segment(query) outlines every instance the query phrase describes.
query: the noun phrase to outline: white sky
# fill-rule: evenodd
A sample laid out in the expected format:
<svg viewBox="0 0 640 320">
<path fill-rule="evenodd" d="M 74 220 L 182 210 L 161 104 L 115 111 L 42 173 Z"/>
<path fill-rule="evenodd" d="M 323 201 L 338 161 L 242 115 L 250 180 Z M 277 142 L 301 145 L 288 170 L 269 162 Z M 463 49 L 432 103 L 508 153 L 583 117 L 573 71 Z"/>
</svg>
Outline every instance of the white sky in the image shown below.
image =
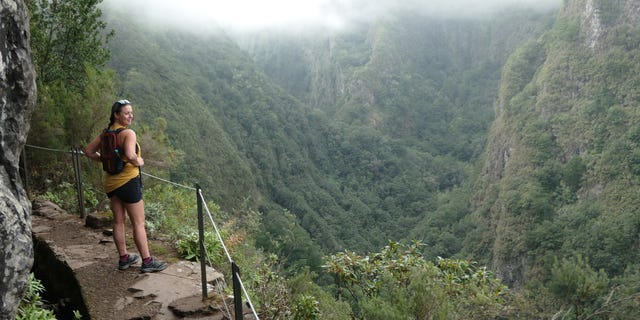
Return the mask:
<svg viewBox="0 0 640 320">
<path fill-rule="evenodd" d="M 258 29 L 267 27 L 296 28 L 304 26 L 323 26 L 340 27 L 354 20 L 365 19 L 386 13 L 396 7 L 409 8 L 438 15 L 447 14 L 476 14 L 485 13 L 511 5 L 526 5 L 530 7 L 560 7 L 563 0 L 177 0 L 103 0 L 104 5 L 113 6 L 128 13 L 133 17 L 148 18 L 188 27 L 206 24 L 216 24 L 226 28 L 237 29 Z"/>
</svg>

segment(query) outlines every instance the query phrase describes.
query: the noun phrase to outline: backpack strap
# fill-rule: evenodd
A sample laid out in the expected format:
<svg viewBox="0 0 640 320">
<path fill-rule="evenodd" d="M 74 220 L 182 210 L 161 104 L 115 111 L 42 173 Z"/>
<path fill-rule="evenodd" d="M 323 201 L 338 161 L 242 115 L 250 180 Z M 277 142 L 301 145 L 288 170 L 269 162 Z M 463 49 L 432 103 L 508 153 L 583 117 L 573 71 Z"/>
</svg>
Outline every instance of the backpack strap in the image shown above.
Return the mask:
<svg viewBox="0 0 640 320">
<path fill-rule="evenodd" d="M 129 128 L 124 127 L 120 127 L 120 128 L 113 130 L 106 128 L 108 129 L 104 129 L 106 130 L 104 131 L 113 132 L 117 134 L 121 133 L 120 132 L 124 130 L 129 129 Z"/>
<path fill-rule="evenodd" d="M 120 127 L 120 128 L 113 130 L 109 130 L 108 128 L 106 129 L 110 132 L 114 132 L 117 135 L 119 136 L 119 133 L 122 131 L 129 129 L 130 128 L 124 127 Z M 117 149 L 121 151 L 122 151 L 120 147 L 121 146 L 118 146 Z M 120 142 L 120 141 L 118 138 L 118 145 Z M 122 160 L 125 162 L 127 162 L 123 160 L 125 159 Z"/>
</svg>

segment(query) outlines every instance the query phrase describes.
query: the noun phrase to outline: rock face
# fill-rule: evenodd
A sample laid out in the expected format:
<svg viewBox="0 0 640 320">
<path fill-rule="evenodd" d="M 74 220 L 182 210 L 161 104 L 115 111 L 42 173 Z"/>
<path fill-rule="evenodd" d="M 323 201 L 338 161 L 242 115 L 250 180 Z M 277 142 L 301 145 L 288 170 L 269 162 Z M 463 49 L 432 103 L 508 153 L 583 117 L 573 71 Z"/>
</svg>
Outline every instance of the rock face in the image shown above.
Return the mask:
<svg viewBox="0 0 640 320">
<path fill-rule="evenodd" d="M 29 44 L 29 23 L 26 4 L 22 1 L 0 0 L 0 107 L 1 111 L 0 122 L 0 202 L 0 319 L 14 319 L 23 292 L 27 285 L 28 277 L 33 261 L 30 218 L 31 206 L 21 182 L 19 172 L 19 157 L 29 129 L 29 119 L 35 105 L 36 95 L 35 75 Z"/>
<path fill-rule="evenodd" d="M 637 26 L 640 21 L 640 2 L 632 0 L 608 1 L 586 0 L 574 0 L 570 1 L 565 1 L 565 6 L 561 15 L 577 18 L 582 38 L 585 46 L 591 49 L 607 49 L 607 44 L 602 42 L 603 39 L 612 28 L 620 25 Z"/>
</svg>

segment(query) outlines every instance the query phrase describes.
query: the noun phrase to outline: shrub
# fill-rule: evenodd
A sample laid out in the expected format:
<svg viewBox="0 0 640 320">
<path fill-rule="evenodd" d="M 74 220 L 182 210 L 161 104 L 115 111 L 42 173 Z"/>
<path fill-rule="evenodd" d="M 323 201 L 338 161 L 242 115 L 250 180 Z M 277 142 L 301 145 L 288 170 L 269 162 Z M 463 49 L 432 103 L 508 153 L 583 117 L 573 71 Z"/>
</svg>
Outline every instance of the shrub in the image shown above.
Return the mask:
<svg viewBox="0 0 640 320">
<path fill-rule="evenodd" d="M 319 302 L 313 296 L 307 295 L 298 295 L 295 301 L 293 313 L 293 318 L 296 320 L 301 319 L 308 320 L 312 320 L 319 319 L 320 315 Z"/>
<path fill-rule="evenodd" d="M 63 182 L 60 184 L 53 187 L 48 191 L 39 197 L 52 202 L 69 212 L 79 214 L 80 209 L 78 203 L 78 192 L 73 184 L 67 182 Z M 85 212 L 89 208 L 93 208 L 97 206 L 98 202 L 96 192 L 89 188 L 83 188 L 83 204 L 85 208 Z"/>
<path fill-rule="evenodd" d="M 176 248 L 181 256 L 186 259 L 200 261 L 200 249 L 199 236 L 197 231 L 186 231 L 188 232 L 183 232 L 176 242 Z M 222 247 L 215 233 L 213 232 L 204 232 L 204 245 L 206 253 L 210 259 L 208 262 L 213 265 L 220 265 L 223 261 L 223 256 Z"/>
<path fill-rule="evenodd" d="M 21 301 L 16 318 L 16 320 L 55 320 L 56 318 L 53 312 L 44 308 L 44 304 L 39 294 L 44 291 L 44 287 L 38 279 L 37 280 L 32 272 L 29 277 L 29 283 L 26 291 Z"/>
</svg>

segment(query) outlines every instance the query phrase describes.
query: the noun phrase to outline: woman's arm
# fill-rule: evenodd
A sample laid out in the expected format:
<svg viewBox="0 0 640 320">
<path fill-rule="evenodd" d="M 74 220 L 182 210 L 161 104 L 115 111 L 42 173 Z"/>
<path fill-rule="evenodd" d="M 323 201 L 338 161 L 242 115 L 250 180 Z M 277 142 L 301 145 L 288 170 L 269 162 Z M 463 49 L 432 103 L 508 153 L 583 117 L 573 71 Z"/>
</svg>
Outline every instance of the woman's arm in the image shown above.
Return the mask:
<svg viewBox="0 0 640 320">
<path fill-rule="evenodd" d="M 100 148 L 101 138 L 100 140 L 101 135 L 99 135 L 85 147 L 83 151 L 86 156 L 91 159 L 95 161 L 100 161 L 100 154 L 99 152 Z"/>
<path fill-rule="evenodd" d="M 144 160 L 136 154 L 136 148 L 137 140 L 136 133 L 132 130 L 124 130 L 120 132 L 120 135 L 124 136 L 123 146 L 124 154 L 124 159 L 129 162 L 138 167 L 144 166 Z"/>
</svg>

